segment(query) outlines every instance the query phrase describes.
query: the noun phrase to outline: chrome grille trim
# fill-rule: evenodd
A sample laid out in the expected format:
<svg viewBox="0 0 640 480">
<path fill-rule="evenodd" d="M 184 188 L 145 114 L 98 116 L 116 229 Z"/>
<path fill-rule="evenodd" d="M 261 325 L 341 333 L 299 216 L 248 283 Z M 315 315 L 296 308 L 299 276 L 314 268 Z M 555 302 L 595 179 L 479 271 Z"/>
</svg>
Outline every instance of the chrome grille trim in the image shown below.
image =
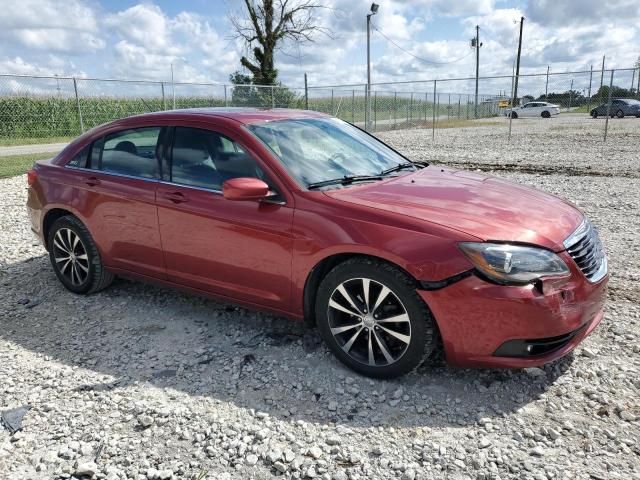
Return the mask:
<svg viewBox="0 0 640 480">
<path fill-rule="evenodd" d="M 588 220 L 584 219 L 580 225 L 563 243 L 565 248 L 576 264 L 585 276 L 591 283 L 595 283 L 602 279 L 607 273 L 608 269 L 607 259 L 600 240 L 597 231 Z"/>
</svg>

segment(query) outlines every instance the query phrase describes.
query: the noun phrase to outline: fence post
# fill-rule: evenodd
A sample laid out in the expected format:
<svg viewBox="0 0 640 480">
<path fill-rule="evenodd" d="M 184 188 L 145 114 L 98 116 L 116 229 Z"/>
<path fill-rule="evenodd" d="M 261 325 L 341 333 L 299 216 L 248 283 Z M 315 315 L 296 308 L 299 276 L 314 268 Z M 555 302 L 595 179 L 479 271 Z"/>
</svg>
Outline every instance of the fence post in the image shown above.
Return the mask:
<svg viewBox="0 0 640 480">
<path fill-rule="evenodd" d="M 413 123 L 413 92 L 411 92 L 410 103 L 410 122 Z"/>
<path fill-rule="evenodd" d="M 607 108 L 604 136 L 604 142 L 606 142 L 610 112 L 612 97 L 612 90 L 614 74 L 615 69 L 612 69 L 611 72 L 610 82 L 608 95 Z"/>
<path fill-rule="evenodd" d="M 304 79 L 305 97 L 305 109 L 307 110 L 309 109 L 308 102 L 308 90 L 307 73 L 305 73 L 304 75 Z"/>
<path fill-rule="evenodd" d="M 512 83 L 510 95 L 511 101 L 511 106 L 509 110 L 509 120 L 508 139 L 510 142 L 512 130 L 513 111 L 515 99 L 514 98 L 514 88 L 515 74 L 515 70 L 512 70 Z"/>
<path fill-rule="evenodd" d="M 427 116 L 428 98 L 428 94 L 429 93 L 425 92 L 425 96 L 424 111 L 424 124 L 426 127 L 427 120 Z"/>
<path fill-rule="evenodd" d="M 223 85 L 224 91 L 224 103 L 225 107 L 228 107 L 227 89 L 227 85 L 225 84 Z"/>
<path fill-rule="evenodd" d="M 393 113 L 394 129 L 396 129 L 397 108 L 397 92 L 394 92 L 394 96 Z"/>
<path fill-rule="evenodd" d="M 271 88 L 272 105 L 272 109 L 275 108 L 275 102 L 274 89 L 274 85 L 272 85 Z"/>
<path fill-rule="evenodd" d="M 331 109 L 330 111 L 331 115 L 334 115 L 334 91 L 335 90 L 331 89 Z"/>
<path fill-rule="evenodd" d="M 548 97 L 548 89 L 549 73 L 550 67 L 548 64 L 546 77 L 545 94 L 545 101 L 547 101 Z"/>
<path fill-rule="evenodd" d="M 435 132 L 436 112 L 436 100 L 437 84 L 437 80 L 434 80 L 433 100 L 432 109 L 432 142 L 435 138 Z"/>
<path fill-rule="evenodd" d="M 74 76 L 73 81 L 74 89 L 77 107 L 78 116 L 80 125 L 81 133 L 84 133 L 84 127 L 82 114 L 81 107 L 79 102 L 79 98 L 76 79 Z"/>
<path fill-rule="evenodd" d="M 355 123 L 355 91 L 353 88 L 352 93 L 352 116 L 351 114 L 352 119 L 352 123 Z M 365 127 L 366 129 L 366 124 Z"/>
<path fill-rule="evenodd" d="M 373 110 L 374 120 L 374 131 L 377 131 L 377 91 L 374 91 L 374 106 Z"/>
<path fill-rule="evenodd" d="M 635 75 L 636 71 L 634 68 L 632 71 L 632 76 L 630 92 L 633 96 L 633 92 L 635 80 Z"/>
<path fill-rule="evenodd" d="M 466 120 L 469 120 L 469 112 L 470 96 L 471 95 L 467 94 L 467 98 L 466 113 Z"/>
<path fill-rule="evenodd" d="M 590 111 L 591 96 L 592 82 L 593 69 L 593 65 L 591 65 L 590 70 L 590 75 L 588 93 L 588 97 L 587 110 Z"/>
<path fill-rule="evenodd" d="M 162 109 L 165 110 L 166 110 L 165 92 L 164 87 L 164 82 L 161 82 L 161 86 L 162 102 Z"/>
<path fill-rule="evenodd" d="M 459 94 L 458 108 L 458 112 L 457 117 L 459 120 L 461 116 L 461 99 Z"/>
<path fill-rule="evenodd" d="M 450 117 L 451 103 L 451 95 L 449 92 L 448 96 L 447 113 L 448 121 L 450 121 Z"/>
<path fill-rule="evenodd" d="M 571 79 L 570 87 L 569 98 L 568 110 L 570 111 L 572 102 L 572 95 L 573 83 L 573 79 Z"/>
</svg>

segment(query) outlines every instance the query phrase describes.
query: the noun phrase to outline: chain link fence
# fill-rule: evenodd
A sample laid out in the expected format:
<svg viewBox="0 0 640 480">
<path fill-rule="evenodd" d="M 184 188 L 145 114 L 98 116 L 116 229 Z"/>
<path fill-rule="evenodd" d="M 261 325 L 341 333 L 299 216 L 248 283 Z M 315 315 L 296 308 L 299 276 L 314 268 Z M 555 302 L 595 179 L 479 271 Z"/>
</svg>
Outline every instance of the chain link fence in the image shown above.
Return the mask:
<svg viewBox="0 0 640 480">
<path fill-rule="evenodd" d="M 326 113 L 344 119 L 370 131 L 378 131 L 403 128 L 430 128 L 435 138 L 437 129 L 480 124 L 501 128 L 510 114 L 511 108 L 533 102 L 548 102 L 559 106 L 561 115 L 589 116 L 597 106 L 599 116 L 607 119 L 602 128 L 605 139 L 609 116 L 634 116 L 632 109 L 620 106 L 618 99 L 640 100 L 640 72 L 636 69 L 627 69 L 533 74 L 480 77 L 477 83 L 475 78 L 446 79 L 373 84 L 369 96 L 365 85 L 312 86 L 307 89 L 275 86 L 208 84 L 34 76 L 0 75 L 0 144 L 43 143 L 71 138 L 93 127 L 118 118 L 160 110 L 205 107 L 247 107 L 308 109 Z"/>
</svg>

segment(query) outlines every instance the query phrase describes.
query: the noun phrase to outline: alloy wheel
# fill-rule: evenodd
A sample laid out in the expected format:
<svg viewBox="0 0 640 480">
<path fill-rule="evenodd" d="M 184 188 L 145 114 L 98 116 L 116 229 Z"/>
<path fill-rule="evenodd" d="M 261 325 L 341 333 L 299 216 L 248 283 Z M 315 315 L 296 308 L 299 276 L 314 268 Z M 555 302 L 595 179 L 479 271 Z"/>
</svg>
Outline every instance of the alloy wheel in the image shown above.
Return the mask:
<svg viewBox="0 0 640 480">
<path fill-rule="evenodd" d="M 89 260 L 86 248 L 79 236 L 72 230 L 68 228 L 60 228 L 56 233 L 53 239 L 53 255 L 56 266 L 61 274 L 74 286 L 79 286 L 85 283 L 89 274 Z"/>
<path fill-rule="evenodd" d="M 345 281 L 336 287 L 330 297 L 327 312 L 330 330 L 339 347 L 354 360 L 370 366 L 388 366 L 398 361 L 405 353 L 411 341 L 411 322 L 406 309 L 396 294 L 384 284 L 368 278 L 355 278 Z"/>
</svg>

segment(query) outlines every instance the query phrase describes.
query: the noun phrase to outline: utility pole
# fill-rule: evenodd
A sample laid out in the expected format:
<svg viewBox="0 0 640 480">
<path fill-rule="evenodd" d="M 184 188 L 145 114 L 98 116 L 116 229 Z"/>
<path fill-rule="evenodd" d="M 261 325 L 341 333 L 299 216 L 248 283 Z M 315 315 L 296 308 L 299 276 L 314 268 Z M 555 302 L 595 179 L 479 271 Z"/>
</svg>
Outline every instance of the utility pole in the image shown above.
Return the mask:
<svg viewBox="0 0 640 480">
<path fill-rule="evenodd" d="M 370 35 L 371 17 L 377 13 L 379 8 L 379 5 L 375 3 L 372 3 L 370 10 L 366 17 L 367 41 L 367 86 L 366 90 L 365 129 L 367 132 L 370 128 L 371 110 L 371 103 L 370 99 L 371 95 L 371 79 L 370 56 Z"/>
<path fill-rule="evenodd" d="M 517 56 L 516 64 L 516 68 L 514 88 L 514 100 L 517 99 L 518 82 L 519 78 L 520 61 L 521 55 L 522 37 L 524 17 L 521 17 L 520 23 L 519 40 Z"/>
<path fill-rule="evenodd" d="M 476 70 L 475 93 L 475 97 L 474 118 L 478 118 L 478 100 L 479 78 L 479 50 L 482 45 L 479 40 L 479 27 L 480 26 L 476 25 L 476 34 L 475 38 L 471 39 L 471 47 L 476 49 Z"/>
</svg>

